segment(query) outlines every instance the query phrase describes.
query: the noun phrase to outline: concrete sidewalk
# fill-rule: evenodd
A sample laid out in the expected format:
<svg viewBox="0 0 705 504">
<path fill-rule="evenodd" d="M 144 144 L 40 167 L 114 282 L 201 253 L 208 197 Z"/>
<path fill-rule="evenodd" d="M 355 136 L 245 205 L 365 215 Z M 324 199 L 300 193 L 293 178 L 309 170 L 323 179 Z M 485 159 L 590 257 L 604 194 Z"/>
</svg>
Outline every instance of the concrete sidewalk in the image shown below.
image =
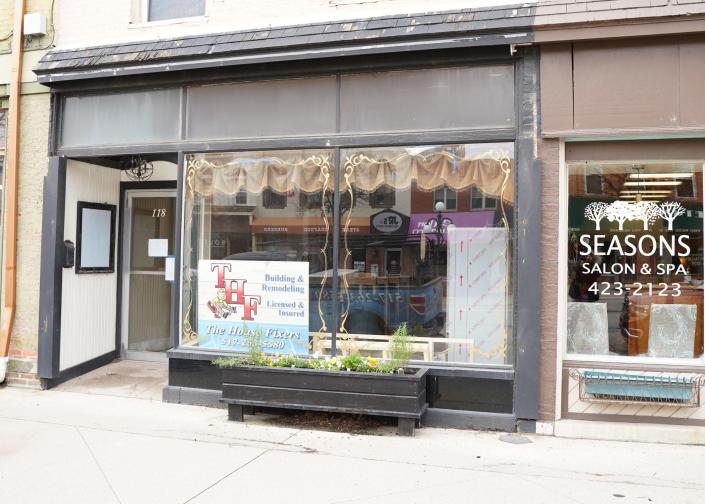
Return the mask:
<svg viewBox="0 0 705 504">
<path fill-rule="evenodd" d="M 458 503 L 610 503 L 702 503 L 705 496 L 705 447 L 575 440 L 536 436 L 522 436 L 424 428 L 413 439 L 390 435 L 362 436 L 276 427 L 259 420 L 242 424 L 226 421 L 226 411 L 163 403 L 146 399 L 113 397 L 63 391 L 43 391 L 2 388 L 0 392 L 0 503 L 92 503 L 209 503 L 255 502 L 276 503 Z"/>
</svg>

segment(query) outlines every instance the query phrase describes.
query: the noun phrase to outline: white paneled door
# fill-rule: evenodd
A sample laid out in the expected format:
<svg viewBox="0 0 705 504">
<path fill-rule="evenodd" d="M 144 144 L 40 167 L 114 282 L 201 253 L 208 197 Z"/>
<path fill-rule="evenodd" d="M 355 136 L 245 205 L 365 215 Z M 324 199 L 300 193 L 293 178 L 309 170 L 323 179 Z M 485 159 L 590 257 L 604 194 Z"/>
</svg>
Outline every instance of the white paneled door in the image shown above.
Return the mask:
<svg viewBox="0 0 705 504">
<path fill-rule="evenodd" d="M 171 336 L 173 332 L 172 301 L 175 245 L 174 236 L 176 217 L 176 195 L 174 190 L 127 190 L 123 236 L 122 287 L 122 353 L 124 358 L 140 360 L 165 360 L 165 351 L 171 347 Z"/>
</svg>

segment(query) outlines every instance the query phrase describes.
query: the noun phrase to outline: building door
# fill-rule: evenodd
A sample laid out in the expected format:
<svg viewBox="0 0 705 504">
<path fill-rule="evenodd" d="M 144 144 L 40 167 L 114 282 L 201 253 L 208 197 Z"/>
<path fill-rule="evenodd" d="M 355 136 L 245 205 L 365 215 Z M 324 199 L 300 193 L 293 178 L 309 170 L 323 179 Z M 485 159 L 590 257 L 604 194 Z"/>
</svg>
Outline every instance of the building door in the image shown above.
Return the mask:
<svg viewBox="0 0 705 504">
<path fill-rule="evenodd" d="M 122 338 L 121 353 L 123 358 L 139 360 L 166 360 L 165 351 L 170 348 L 173 325 L 172 309 L 173 269 L 176 194 L 173 189 L 165 190 L 132 190 L 126 192 L 124 213 L 122 271 L 122 319 L 121 326 Z"/>
</svg>

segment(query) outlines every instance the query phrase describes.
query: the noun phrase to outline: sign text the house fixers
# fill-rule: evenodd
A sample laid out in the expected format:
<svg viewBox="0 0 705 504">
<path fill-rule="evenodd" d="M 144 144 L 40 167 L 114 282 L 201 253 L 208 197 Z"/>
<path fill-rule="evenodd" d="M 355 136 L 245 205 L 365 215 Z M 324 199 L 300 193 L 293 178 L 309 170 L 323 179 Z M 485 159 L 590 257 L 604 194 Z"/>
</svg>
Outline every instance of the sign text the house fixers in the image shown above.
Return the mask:
<svg viewBox="0 0 705 504">
<path fill-rule="evenodd" d="M 251 350 L 253 339 L 260 341 L 263 350 L 271 353 L 308 354 L 308 263 L 285 261 L 252 261 L 200 260 L 198 271 L 198 324 L 199 346 L 206 348 L 246 351 Z"/>
</svg>

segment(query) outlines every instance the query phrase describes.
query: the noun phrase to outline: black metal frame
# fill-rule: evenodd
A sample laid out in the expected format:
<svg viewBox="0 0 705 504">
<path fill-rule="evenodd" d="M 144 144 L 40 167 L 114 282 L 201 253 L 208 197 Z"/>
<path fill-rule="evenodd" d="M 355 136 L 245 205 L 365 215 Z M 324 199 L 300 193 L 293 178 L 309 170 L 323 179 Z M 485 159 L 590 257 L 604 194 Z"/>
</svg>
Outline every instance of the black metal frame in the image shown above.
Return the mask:
<svg viewBox="0 0 705 504">
<path fill-rule="evenodd" d="M 115 270 L 116 215 L 117 211 L 116 205 L 81 201 L 77 201 L 76 248 L 75 270 L 76 274 L 109 273 L 113 273 Z M 108 267 L 85 267 L 81 265 L 81 255 L 83 243 L 82 231 L 83 231 L 83 209 L 101 210 L 110 212 L 110 245 L 108 263 Z"/>
<path fill-rule="evenodd" d="M 514 274 L 514 322 L 512 339 L 515 345 L 513 365 L 481 366 L 434 363 L 429 373 L 440 375 L 515 380 L 514 402 L 516 418 L 532 421 L 538 418 L 538 402 L 539 300 L 535 290 L 539 282 L 540 260 L 539 236 L 540 226 L 540 167 L 534 159 L 533 145 L 537 132 L 536 108 L 538 96 L 538 54 L 534 48 L 520 48 L 517 56 L 509 56 L 509 46 L 490 47 L 477 48 L 470 57 L 464 50 L 425 51 L 308 61 L 303 65 L 299 62 L 271 63 L 189 72 L 58 83 L 52 91 L 52 129 L 49 142 L 52 153 L 82 159 L 126 155 L 140 153 L 154 156 L 178 154 L 177 178 L 176 269 L 176 287 L 174 291 L 174 350 L 169 354 L 192 355 L 186 358 L 212 359 L 216 354 L 207 351 L 195 352 L 186 348 L 180 349 L 181 273 L 181 227 L 183 223 L 184 159 L 187 154 L 232 151 L 316 148 L 334 149 L 338 160 L 340 149 L 382 145 L 389 146 L 459 143 L 515 142 L 515 185 L 519 188 L 515 210 Z M 335 134 L 323 136 L 298 136 L 208 141 L 189 141 L 185 139 L 186 86 L 228 81 L 338 74 L 353 72 L 484 64 L 513 63 L 515 70 L 515 127 L 507 128 L 364 134 Z M 61 136 L 59 118 L 66 94 L 81 94 L 97 92 L 163 88 L 168 85 L 182 85 L 180 141 L 154 144 L 63 148 L 59 143 Z M 334 201 L 339 204 L 339 171 L 336 167 Z M 337 270 L 338 243 L 334 243 L 334 270 Z"/>
</svg>

